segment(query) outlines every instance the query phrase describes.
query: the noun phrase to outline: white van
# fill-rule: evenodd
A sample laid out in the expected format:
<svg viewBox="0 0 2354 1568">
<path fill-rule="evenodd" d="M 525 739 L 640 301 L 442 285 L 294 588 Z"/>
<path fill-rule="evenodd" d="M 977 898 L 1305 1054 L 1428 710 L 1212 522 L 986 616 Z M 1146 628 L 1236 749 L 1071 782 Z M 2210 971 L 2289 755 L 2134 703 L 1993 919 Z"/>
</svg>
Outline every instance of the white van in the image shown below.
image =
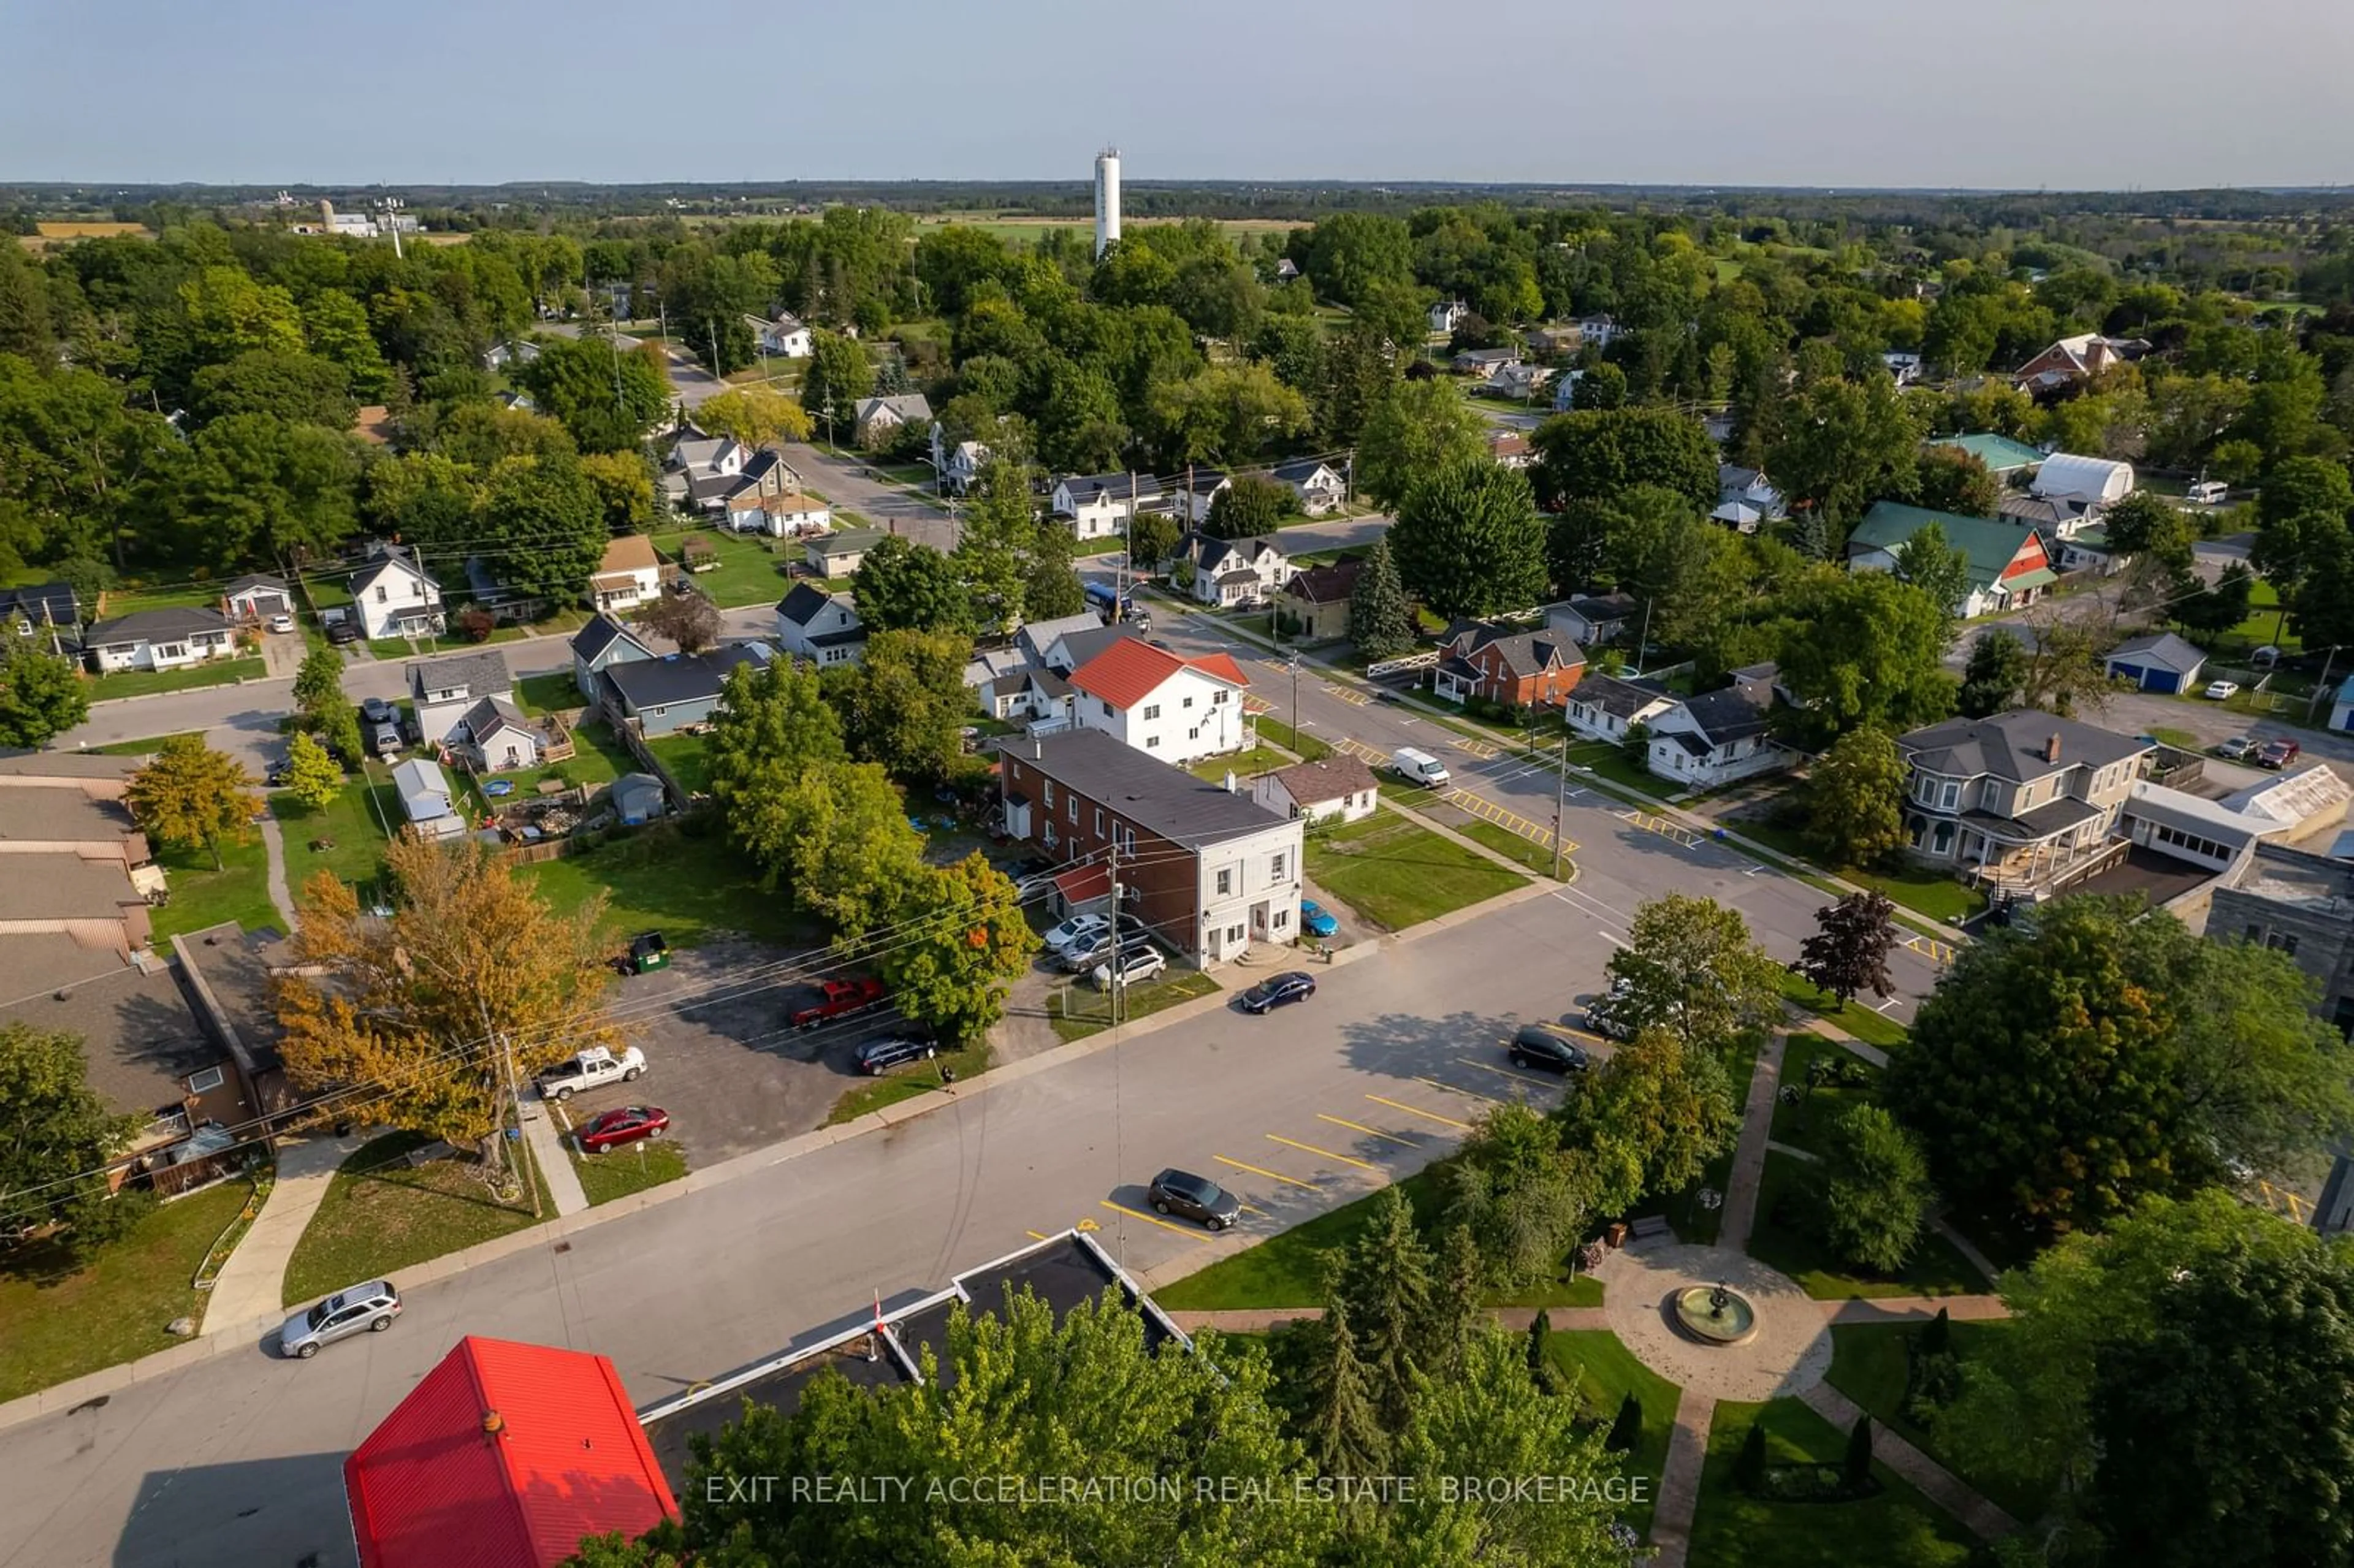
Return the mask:
<svg viewBox="0 0 2354 1568">
<path fill-rule="evenodd" d="M 2221 505 L 2228 496 L 2228 487 L 2220 481 L 2206 480 L 2191 483 L 2187 490 L 2187 499 L 2196 504 L 2208 505 Z"/>
<path fill-rule="evenodd" d="M 1401 747 L 1393 754 L 1392 767 L 1408 780 L 1430 788 L 1441 788 L 1450 783 L 1450 775 L 1445 765 L 1430 754 L 1413 747 Z"/>
</svg>

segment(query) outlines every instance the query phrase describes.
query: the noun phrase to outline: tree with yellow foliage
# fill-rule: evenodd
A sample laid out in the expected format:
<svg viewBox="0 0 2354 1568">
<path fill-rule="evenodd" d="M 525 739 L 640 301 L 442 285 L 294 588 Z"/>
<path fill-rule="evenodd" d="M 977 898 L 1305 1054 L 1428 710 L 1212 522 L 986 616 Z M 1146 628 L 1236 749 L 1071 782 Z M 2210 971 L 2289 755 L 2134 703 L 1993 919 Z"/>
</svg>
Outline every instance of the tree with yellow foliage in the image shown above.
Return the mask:
<svg viewBox="0 0 2354 1568">
<path fill-rule="evenodd" d="M 222 867 L 219 842 L 244 842 L 249 836 L 249 821 L 256 808 L 255 780 L 238 759 L 208 747 L 200 735 L 181 735 L 165 741 L 154 759 L 131 777 L 124 800 L 143 832 L 163 843 L 182 847 L 204 847 L 211 852 L 217 870 Z"/>
<path fill-rule="evenodd" d="M 747 446 L 760 447 L 780 440 L 807 441 L 812 432 L 811 418 L 801 403 L 768 386 L 748 385 L 712 397 L 694 411 L 697 426 L 711 434 L 724 434 Z"/>
</svg>

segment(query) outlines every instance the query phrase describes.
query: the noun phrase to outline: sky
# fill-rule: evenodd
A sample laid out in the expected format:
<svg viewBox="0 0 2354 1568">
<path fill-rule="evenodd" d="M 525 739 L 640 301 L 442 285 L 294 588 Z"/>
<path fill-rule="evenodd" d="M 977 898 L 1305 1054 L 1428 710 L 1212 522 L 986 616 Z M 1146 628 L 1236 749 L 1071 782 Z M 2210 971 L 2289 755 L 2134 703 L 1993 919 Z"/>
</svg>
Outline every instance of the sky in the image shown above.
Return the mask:
<svg viewBox="0 0 2354 1568">
<path fill-rule="evenodd" d="M 2354 182 L 2354 5 L 2339 0 L 1494 0 L 1470 7 L 1413 0 L 711 0 L 674 7 L 599 0 L 414 0 L 371 5 L 325 0 L 0 0 L 0 180 L 300 184 L 1087 178 L 1098 145 L 1119 143 L 1127 178 L 2106 188 Z"/>
</svg>

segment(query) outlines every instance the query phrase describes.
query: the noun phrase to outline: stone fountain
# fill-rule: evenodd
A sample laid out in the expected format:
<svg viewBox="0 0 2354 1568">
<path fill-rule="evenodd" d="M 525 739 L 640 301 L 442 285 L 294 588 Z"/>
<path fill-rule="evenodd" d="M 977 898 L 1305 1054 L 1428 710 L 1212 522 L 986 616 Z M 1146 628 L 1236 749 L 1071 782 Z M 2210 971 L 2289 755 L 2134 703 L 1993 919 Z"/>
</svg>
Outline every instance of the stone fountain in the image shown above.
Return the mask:
<svg viewBox="0 0 2354 1568">
<path fill-rule="evenodd" d="M 1680 1328 L 1689 1336 L 1709 1345 L 1730 1346 L 1744 1343 L 1757 1331 L 1757 1314 L 1750 1301 L 1721 1281 L 1713 1287 L 1693 1286 L 1676 1291 L 1670 1300 L 1673 1318 Z"/>
</svg>

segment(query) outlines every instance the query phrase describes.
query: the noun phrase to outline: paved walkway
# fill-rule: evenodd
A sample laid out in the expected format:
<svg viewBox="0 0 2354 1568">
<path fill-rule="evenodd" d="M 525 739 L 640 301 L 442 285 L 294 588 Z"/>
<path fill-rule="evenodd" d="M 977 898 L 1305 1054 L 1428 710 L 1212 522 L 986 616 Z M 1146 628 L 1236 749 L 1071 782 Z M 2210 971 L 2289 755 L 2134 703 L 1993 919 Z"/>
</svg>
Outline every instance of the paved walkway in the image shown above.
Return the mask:
<svg viewBox="0 0 2354 1568">
<path fill-rule="evenodd" d="M 2005 1319 L 2010 1316 L 2009 1308 L 1998 1295 L 1976 1295 L 1943 1297 L 1902 1297 L 1824 1300 L 1818 1302 L 1829 1322 L 1834 1325 L 1925 1324 L 1943 1309 L 1954 1321 L 1982 1321 Z"/>
<path fill-rule="evenodd" d="M 567 1141 L 546 1104 L 535 1097 L 523 1100 L 519 1107 L 525 1138 L 529 1144 L 534 1162 L 540 1170 L 559 1217 L 581 1213 L 590 1207 L 573 1161 L 567 1150 Z"/>
<path fill-rule="evenodd" d="M 2018 1520 L 1878 1420 L 1872 1422 L 1874 1457 L 1960 1520 L 1981 1539 L 1990 1541 L 2018 1531 Z M 1863 1410 L 1827 1383 L 1802 1393 L 1803 1401 L 1843 1433 L 1851 1430 Z"/>
<path fill-rule="evenodd" d="M 1755 1402 L 1795 1394 L 1822 1379 L 1830 1365 L 1832 1344 L 1825 1315 L 1792 1279 L 1745 1255 L 1730 1249 L 1679 1244 L 1625 1249 L 1612 1255 L 1597 1273 L 1606 1283 L 1605 1313 L 1608 1326 L 1637 1358 L 1672 1383 L 1708 1398 Z M 1711 1345 L 1691 1338 L 1674 1323 L 1670 1300 L 1681 1289 L 1722 1282 L 1748 1300 L 1756 1312 L 1756 1331 L 1738 1345 Z"/>
<path fill-rule="evenodd" d="M 1778 1032 L 1771 1033 L 1758 1054 L 1748 1092 L 1743 1128 L 1725 1190 L 1718 1242 L 1720 1248 L 1736 1253 L 1744 1251 L 1751 1234 L 1774 1115 L 1787 1037 Z"/>
<path fill-rule="evenodd" d="M 275 1182 L 252 1226 L 224 1265 L 207 1301 L 203 1325 L 204 1337 L 230 1334 L 252 1335 L 260 1327 L 276 1325 L 283 1320 L 282 1287 L 285 1270 L 295 1246 L 323 1198 L 334 1172 L 365 1140 L 357 1136 L 339 1139 L 321 1137 L 280 1141 Z"/>
<path fill-rule="evenodd" d="M 286 869 L 287 861 L 282 829 L 275 817 L 265 812 L 260 820 L 259 825 L 267 857 L 267 885 L 271 903 L 284 923 L 284 928 L 290 935 L 296 929 L 298 923 Z"/>
<path fill-rule="evenodd" d="M 1167 1315 L 1181 1328 L 1190 1330 L 1214 1329 L 1223 1333 L 1263 1333 L 1284 1322 L 1320 1320 L 1323 1310 L 1320 1307 L 1278 1308 L 1169 1310 Z M 1611 1326 L 1605 1308 L 1553 1307 L 1544 1308 L 1553 1330 L 1607 1330 Z M 1490 1308 L 1490 1316 L 1498 1326 L 1517 1332 L 1527 1332 L 1540 1308 L 1522 1307 Z"/>
<path fill-rule="evenodd" d="M 1842 1044 L 1853 1054 L 1872 1065 L 1884 1068 L 1890 1060 L 1885 1050 L 1861 1041 L 1821 1017 L 1807 1013 L 1804 1025 L 1814 1033 Z"/>
<path fill-rule="evenodd" d="M 1999 1284 L 2002 1271 L 1984 1253 L 1977 1245 L 1953 1224 L 1944 1213 L 1938 1213 L 1932 1221 L 1934 1228 L 1992 1284 Z"/>
<path fill-rule="evenodd" d="M 1713 1397 L 1687 1388 L 1680 1394 L 1668 1454 L 1656 1500 L 1650 1539 L 1656 1550 L 1651 1568 L 1687 1568 L 1691 1533 L 1697 1509 L 1699 1489 L 1716 1401 Z"/>
</svg>

